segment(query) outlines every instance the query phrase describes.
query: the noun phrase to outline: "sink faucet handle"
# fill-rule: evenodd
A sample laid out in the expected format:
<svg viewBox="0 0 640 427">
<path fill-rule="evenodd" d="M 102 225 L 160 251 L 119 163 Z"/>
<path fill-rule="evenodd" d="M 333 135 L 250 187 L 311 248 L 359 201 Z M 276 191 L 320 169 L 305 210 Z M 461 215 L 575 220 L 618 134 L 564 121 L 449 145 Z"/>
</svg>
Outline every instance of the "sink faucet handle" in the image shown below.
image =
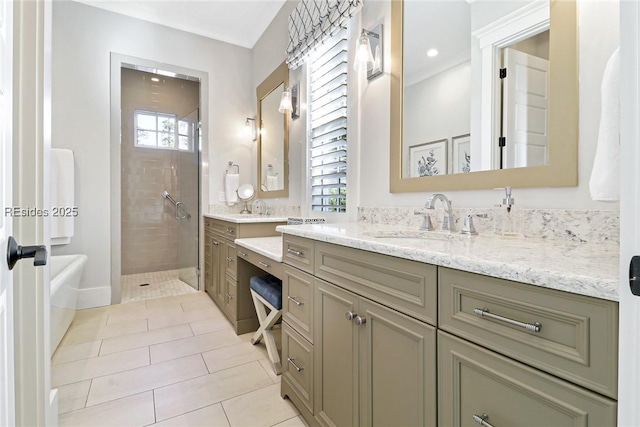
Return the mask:
<svg viewBox="0 0 640 427">
<path fill-rule="evenodd" d="M 414 210 L 414 215 L 422 216 L 423 220 L 422 224 L 419 229 L 423 231 L 432 231 L 435 229 L 434 228 L 431 221 L 430 216 L 427 211 L 421 210 L 416 210 L 415 212 Z"/>
<path fill-rule="evenodd" d="M 461 234 L 472 235 L 476 235 L 478 234 L 475 229 L 473 222 L 473 216 L 475 215 L 468 215 L 464 218 L 463 225 L 460 232 Z"/>
</svg>

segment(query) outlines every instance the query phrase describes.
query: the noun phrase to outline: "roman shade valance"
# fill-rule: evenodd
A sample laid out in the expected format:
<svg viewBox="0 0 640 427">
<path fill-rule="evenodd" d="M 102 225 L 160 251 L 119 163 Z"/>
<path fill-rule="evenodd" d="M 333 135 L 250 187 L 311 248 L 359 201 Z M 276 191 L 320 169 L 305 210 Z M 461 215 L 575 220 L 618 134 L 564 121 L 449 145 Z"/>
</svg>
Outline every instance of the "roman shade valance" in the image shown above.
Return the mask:
<svg viewBox="0 0 640 427">
<path fill-rule="evenodd" d="M 295 69 L 303 63 L 307 54 L 322 41 L 340 29 L 341 25 L 353 16 L 361 9 L 363 0 L 301 0 L 289 17 L 288 23 L 289 39 L 286 62 L 290 69 Z"/>
</svg>

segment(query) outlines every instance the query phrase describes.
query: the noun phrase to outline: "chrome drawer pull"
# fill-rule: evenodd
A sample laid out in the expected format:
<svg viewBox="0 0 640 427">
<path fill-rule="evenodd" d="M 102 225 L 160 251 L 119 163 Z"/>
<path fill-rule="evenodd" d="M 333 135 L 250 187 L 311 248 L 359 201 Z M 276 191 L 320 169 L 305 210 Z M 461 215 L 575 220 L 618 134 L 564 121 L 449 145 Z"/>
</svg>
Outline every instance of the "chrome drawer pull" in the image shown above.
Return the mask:
<svg viewBox="0 0 640 427">
<path fill-rule="evenodd" d="M 295 363 L 293 358 L 287 358 L 288 362 L 292 365 L 293 365 L 297 372 L 301 372 L 304 368 L 299 367 L 296 363 Z"/>
<path fill-rule="evenodd" d="M 304 253 L 300 251 L 289 248 L 287 251 L 287 252 L 295 255 L 300 257 L 304 255 Z"/>
<path fill-rule="evenodd" d="M 489 309 L 485 308 L 481 309 L 475 308 L 473 311 L 475 315 L 501 321 L 508 324 L 526 329 L 527 331 L 536 333 L 540 332 L 542 324 L 538 322 L 530 323 L 525 323 L 512 319 L 498 315 L 493 314 L 489 312 Z"/>
<path fill-rule="evenodd" d="M 236 261 L 235 260 L 235 259 L 231 257 L 226 257 L 226 260 L 230 262 Z"/>
<path fill-rule="evenodd" d="M 238 254 L 239 255 L 243 257 L 247 257 L 247 254 L 243 252 L 239 251 L 237 252 Z"/>
<path fill-rule="evenodd" d="M 487 421 L 489 417 L 486 413 L 484 413 L 480 416 L 474 414 L 473 417 L 473 421 L 481 425 L 482 426 L 489 427 L 493 427 L 493 425 L 488 422 Z"/>
<path fill-rule="evenodd" d="M 295 296 L 287 296 L 287 299 L 290 300 L 298 306 L 300 306 L 304 305 L 304 302 L 297 301 Z"/>
<path fill-rule="evenodd" d="M 233 299 L 233 296 L 231 294 L 227 293 L 224 295 L 226 296 L 228 300 Z"/>
<path fill-rule="evenodd" d="M 266 268 L 269 268 L 270 266 L 270 265 L 261 261 L 259 261 L 258 264 Z"/>
<path fill-rule="evenodd" d="M 227 233 L 230 234 L 235 234 L 235 230 L 232 228 L 227 228 Z"/>
<path fill-rule="evenodd" d="M 213 244 L 217 246 L 219 245 L 219 242 L 215 241 L 212 241 Z"/>
</svg>

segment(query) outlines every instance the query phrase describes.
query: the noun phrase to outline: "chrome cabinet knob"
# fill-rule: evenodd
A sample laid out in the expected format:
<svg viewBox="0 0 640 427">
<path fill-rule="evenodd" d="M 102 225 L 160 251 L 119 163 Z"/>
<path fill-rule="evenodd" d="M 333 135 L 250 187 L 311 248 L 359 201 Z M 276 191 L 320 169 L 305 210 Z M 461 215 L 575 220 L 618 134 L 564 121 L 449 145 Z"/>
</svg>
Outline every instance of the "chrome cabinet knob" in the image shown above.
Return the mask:
<svg viewBox="0 0 640 427">
<path fill-rule="evenodd" d="M 349 312 L 346 312 L 346 319 L 350 321 L 357 317 L 357 313 L 351 311 L 347 311 Z"/>
<path fill-rule="evenodd" d="M 360 316 L 356 316 L 355 321 L 356 324 L 360 326 L 366 323 L 366 318 Z"/>
</svg>

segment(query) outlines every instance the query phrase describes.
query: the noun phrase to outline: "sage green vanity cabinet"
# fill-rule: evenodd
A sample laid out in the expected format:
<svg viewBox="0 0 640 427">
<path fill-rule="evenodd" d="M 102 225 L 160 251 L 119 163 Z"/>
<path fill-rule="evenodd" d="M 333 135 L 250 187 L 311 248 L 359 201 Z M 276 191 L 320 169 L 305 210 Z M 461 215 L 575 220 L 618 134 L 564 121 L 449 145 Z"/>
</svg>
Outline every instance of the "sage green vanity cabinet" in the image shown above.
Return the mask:
<svg viewBox="0 0 640 427">
<path fill-rule="evenodd" d="M 284 222 L 252 223 L 236 223 L 205 217 L 204 221 L 205 227 L 205 290 L 232 323 L 237 334 L 241 334 L 257 330 L 259 325 L 248 286 L 249 272 L 238 271 L 237 249 L 234 240 L 239 238 L 276 236 L 280 233 L 275 231 L 275 226 L 284 224 Z"/>
<path fill-rule="evenodd" d="M 430 426 L 453 427 L 482 425 L 499 427 L 616 426 L 618 305 L 614 302 L 447 268 L 309 239 L 284 235 L 283 320 L 283 361 L 293 359 L 283 374 L 281 395 L 290 397 L 310 426 Z M 288 296 L 305 301 L 302 306 L 294 305 Z"/>
<path fill-rule="evenodd" d="M 324 426 L 436 426 L 436 359 L 435 351 L 436 337 L 435 328 L 334 285 L 317 279 L 314 311 L 315 319 L 314 359 L 315 367 L 315 399 L 316 419 Z"/>
<path fill-rule="evenodd" d="M 572 384 L 439 330 L 438 335 L 438 378 L 439 426 L 478 426 L 483 418 L 486 426 L 533 427 L 547 426 L 551 427 L 570 426 L 612 427 L 616 425 L 616 402 Z"/>
</svg>

